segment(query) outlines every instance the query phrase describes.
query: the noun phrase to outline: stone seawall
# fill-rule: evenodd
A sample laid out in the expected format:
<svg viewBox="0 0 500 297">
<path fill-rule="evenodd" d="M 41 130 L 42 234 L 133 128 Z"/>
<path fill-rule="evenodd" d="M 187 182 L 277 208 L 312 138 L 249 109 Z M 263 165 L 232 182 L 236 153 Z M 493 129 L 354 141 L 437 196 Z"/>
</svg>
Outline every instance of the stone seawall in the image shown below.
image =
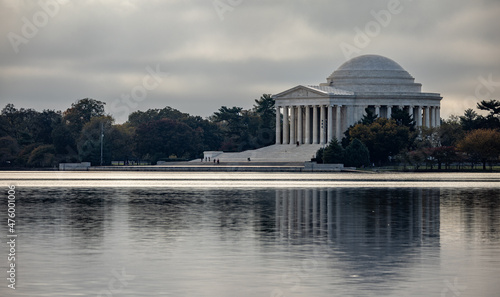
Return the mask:
<svg viewBox="0 0 500 297">
<path fill-rule="evenodd" d="M 217 165 L 209 166 L 205 165 L 197 166 L 193 165 L 187 166 L 178 165 L 164 166 L 153 165 L 151 166 L 106 166 L 90 167 L 88 171 L 152 171 L 157 172 L 161 171 L 188 172 L 336 172 L 343 171 L 337 168 L 333 169 L 334 168 L 309 167 L 307 168 L 303 166 L 263 166 L 241 165 L 229 166 L 231 165 Z"/>
</svg>

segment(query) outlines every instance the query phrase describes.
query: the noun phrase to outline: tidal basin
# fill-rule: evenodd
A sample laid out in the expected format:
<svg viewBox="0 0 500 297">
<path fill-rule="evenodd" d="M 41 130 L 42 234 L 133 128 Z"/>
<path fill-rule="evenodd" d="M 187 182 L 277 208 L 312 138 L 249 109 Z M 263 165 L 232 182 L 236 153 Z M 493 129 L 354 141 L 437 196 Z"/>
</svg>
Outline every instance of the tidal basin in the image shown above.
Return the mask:
<svg viewBox="0 0 500 297">
<path fill-rule="evenodd" d="M 493 173 L 399 173 L 368 174 L 348 173 L 248 173 L 116 172 L 3 172 L 0 176 L 3 185 L 4 197 L 0 210 L 2 240 L 8 243 L 7 210 L 8 185 L 16 185 L 16 290 L 8 289 L 8 245 L 2 243 L 0 267 L 4 272 L 0 289 L 0 296 L 454 296 L 499 296 L 500 289 L 500 175 Z"/>
</svg>

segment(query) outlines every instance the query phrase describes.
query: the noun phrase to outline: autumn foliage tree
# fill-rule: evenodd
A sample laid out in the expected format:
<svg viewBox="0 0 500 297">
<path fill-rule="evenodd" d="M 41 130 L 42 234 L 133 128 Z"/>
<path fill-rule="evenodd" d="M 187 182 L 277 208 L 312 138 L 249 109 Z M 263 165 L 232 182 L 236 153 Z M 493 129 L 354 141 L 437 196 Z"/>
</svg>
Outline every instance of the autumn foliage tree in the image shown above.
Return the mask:
<svg viewBox="0 0 500 297">
<path fill-rule="evenodd" d="M 398 125 L 394 119 L 378 118 L 370 125 L 357 124 L 349 130 L 349 135 L 350 139 L 359 139 L 368 149 L 370 153 L 370 160 L 378 164 L 386 162 L 390 156 L 394 156 L 407 147 L 410 141 L 410 128 L 403 125 Z"/>
<path fill-rule="evenodd" d="M 478 129 L 470 132 L 458 143 L 457 147 L 459 151 L 466 153 L 469 157 L 472 163 L 477 160 L 481 161 L 483 165 L 483 168 L 485 171 L 487 162 L 491 162 L 498 161 L 500 154 L 500 134 L 497 130 L 489 129 Z"/>
</svg>

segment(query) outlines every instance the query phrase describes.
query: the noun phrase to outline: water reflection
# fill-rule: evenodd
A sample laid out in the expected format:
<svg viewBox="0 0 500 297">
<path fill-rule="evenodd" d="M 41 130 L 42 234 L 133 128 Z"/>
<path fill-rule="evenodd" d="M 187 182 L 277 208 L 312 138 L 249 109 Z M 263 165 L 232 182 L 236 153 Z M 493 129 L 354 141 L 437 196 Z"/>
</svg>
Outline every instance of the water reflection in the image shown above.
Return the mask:
<svg viewBox="0 0 500 297">
<path fill-rule="evenodd" d="M 285 189 L 127 188 L 112 187 L 108 188 L 26 188 L 19 192 L 18 208 L 20 222 L 18 231 L 23 241 L 20 246 L 22 281 L 14 294 L 0 286 L 0 296 L 60 296 L 83 295 L 94 296 L 101 290 L 106 289 L 113 270 L 125 269 L 137 278 L 121 291 L 120 296 L 152 296 L 161 294 L 176 296 L 270 296 L 274 292 L 282 292 L 284 296 L 328 296 L 335 291 L 338 295 L 439 296 L 446 284 L 458 280 L 465 296 L 494 296 L 500 289 L 496 278 L 500 270 L 498 255 L 500 248 L 500 189 L 480 188 L 461 189 L 441 188 L 325 188 Z M 3 203 L 0 208 L 3 220 L 7 209 Z"/>
<path fill-rule="evenodd" d="M 312 237 L 323 238 L 337 244 L 349 244 L 354 239 L 356 243 L 363 242 L 369 242 L 374 243 L 378 246 L 397 244 L 402 241 L 414 244 L 420 244 L 424 241 L 439 246 L 440 213 L 440 189 L 367 189 L 355 190 L 338 188 L 331 189 L 276 190 L 276 225 L 281 237 L 292 238 L 303 238 Z"/>
<path fill-rule="evenodd" d="M 375 285 L 382 286 L 388 282 L 393 282 L 395 278 L 408 280 L 413 274 L 407 270 L 427 265 L 438 269 L 440 250 L 440 189 L 341 189 L 321 189 L 275 190 L 276 227 L 281 241 L 308 246 L 320 256 L 316 260 L 321 261 L 327 274 L 333 270 L 343 275 L 344 280 L 357 285 L 368 290 Z"/>
</svg>

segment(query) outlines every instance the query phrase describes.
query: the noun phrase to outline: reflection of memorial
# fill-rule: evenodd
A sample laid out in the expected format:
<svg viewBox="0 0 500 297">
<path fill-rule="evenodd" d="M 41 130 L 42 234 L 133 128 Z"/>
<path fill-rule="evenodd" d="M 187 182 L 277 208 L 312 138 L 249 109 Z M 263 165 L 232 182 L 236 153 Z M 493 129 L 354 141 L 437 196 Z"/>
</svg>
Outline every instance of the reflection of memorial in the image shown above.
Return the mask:
<svg viewBox="0 0 500 297">
<path fill-rule="evenodd" d="M 352 248 L 356 249 L 356 245 L 383 246 L 395 244 L 407 244 L 414 245 L 428 239 L 433 243 L 438 243 L 440 226 L 439 189 L 303 189 L 293 190 L 276 190 L 276 228 L 282 238 L 320 238 L 335 243 L 343 244 L 356 243 Z"/>
</svg>

